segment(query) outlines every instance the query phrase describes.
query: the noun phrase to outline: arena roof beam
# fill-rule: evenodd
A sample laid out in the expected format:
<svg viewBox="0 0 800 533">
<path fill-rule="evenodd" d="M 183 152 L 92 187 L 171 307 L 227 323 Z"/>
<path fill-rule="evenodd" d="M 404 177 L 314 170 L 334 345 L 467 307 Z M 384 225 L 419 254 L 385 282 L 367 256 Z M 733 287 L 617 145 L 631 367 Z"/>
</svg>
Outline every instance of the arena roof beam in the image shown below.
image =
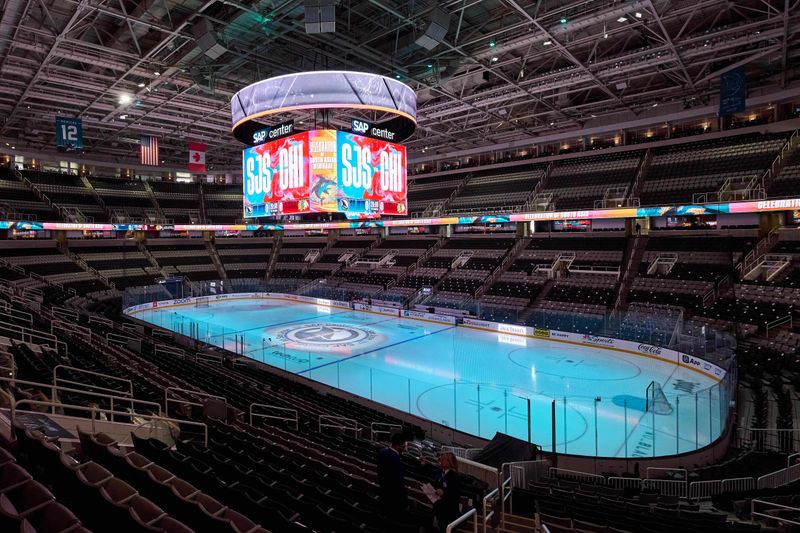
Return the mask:
<svg viewBox="0 0 800 533">
<path fill-rule="evenodd" d="M 39 81 L 42 74 L 46 68 L 55 56 L 55 51 L 77 22 L 87 15 L 83 15 L 83 10 L 80 6 L 75 11 L 70 18 L 61 31 L 56 37 L 55 42 L 52 47 L 47 53 L 40 66 L 27 86 L 17 103 L 7 117 L 2 127 L 0 127 L 0 135 L 3 135 L 14 120 L 15 116 L 22 107 L 28 95 L 33 88 Z M 42 9 L 47 10 L 47 6 L 42 3 Z"/>
</svg>

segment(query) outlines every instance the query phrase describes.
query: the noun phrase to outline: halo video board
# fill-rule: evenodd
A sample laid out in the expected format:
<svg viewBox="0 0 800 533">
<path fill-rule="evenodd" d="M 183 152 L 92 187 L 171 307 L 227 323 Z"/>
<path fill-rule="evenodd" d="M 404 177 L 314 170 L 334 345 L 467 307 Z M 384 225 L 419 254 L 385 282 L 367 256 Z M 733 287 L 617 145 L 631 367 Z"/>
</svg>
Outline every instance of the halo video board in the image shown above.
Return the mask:
<svg viewBox="0 0 800 533">
<path fill-rule="evenodd" d="M 353 219 L 377 218 L 382 215 L 407 215 L 407 191 L 406 152 L 404 146 L 351 133 L 333 130 L 312 130 L 248 148 L 243 151 L 243 184 L 244 218 L 323 212 L 341 212 Z"/>
</svg>

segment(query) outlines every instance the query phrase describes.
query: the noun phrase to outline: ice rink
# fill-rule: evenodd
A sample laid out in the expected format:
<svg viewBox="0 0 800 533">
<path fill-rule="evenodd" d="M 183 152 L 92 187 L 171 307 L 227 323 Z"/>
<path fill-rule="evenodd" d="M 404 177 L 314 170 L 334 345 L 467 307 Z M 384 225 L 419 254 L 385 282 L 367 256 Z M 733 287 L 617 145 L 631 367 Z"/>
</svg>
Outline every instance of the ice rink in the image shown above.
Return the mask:
<svg viewBox="0 0 800 533">
<path fill-rule="evenodd" d="M 241 353 L 249 357 L 467 433 L 490 439 L 498 431 L 526 440 L 530 424 L 531 440 L 549 452 L 552 448 L 552 429 L 555 422 L 556 449 L 560 453 L 612 457 L 649 457 L 683 453 L 706 445 L 720 436 L 720 398 L 718 382 L 704 374 L 657 359 L 612 350 L 473 329 L 465 327 L 274 299 L 227 299 L 202 307 L 192 304 L 134 311 L 135 318 Z M 672 410 L 668 415 L 646 410 L 646 390 L 652 381 L 660 385 Z"/>
</svg>

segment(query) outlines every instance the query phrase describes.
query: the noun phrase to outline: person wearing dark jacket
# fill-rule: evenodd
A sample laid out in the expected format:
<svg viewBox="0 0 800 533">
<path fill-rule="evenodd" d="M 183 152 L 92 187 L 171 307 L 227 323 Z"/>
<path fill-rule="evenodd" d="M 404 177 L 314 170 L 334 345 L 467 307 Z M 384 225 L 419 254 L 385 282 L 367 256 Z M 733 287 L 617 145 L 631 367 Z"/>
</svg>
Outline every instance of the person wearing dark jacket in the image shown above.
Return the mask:
<svg viewBox="0 0 800 533">
<path fill-rule="evenodd" d="M 440 499 L 433 504 L 433 510 L 437 526 L 440 531 L 445 531 L 448 525 L 461 516 L 460 505 L 461 484 L 458 472 L 458 465 L 457 460 L 454 454 L 448 452 L 440 455 L 439 460 L 441 471 L 434 482 L 433 485 Z"/>
<path fill-rule="evenodd" d="M 390 446 L 379 450 L 377 458 L 377 468 L 380 505 L 387 518 L 396 520 L 402 517 L 408 504 L 408 499 L 405 482 L 405 469 L 401 455 L 405 449 L 406 439 L 402 433 L 392 434 Z"/>
</svg>

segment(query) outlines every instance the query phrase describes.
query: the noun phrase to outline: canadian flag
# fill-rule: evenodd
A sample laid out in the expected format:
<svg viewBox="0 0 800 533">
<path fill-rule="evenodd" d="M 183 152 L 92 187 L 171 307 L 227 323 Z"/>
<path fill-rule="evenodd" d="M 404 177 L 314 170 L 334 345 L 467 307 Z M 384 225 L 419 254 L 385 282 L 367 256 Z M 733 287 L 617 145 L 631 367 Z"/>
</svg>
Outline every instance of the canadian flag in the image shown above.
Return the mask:
<svg viewBox="0 0 800 533">
<path fill-rule="evenodd" d="M 199 143 L 188 143 L 189 155 L 188 170 L 191 172 L 196 172 L 201 173 L 206 171 L 206 163 L 205 159 L 206 145 Z"/>
</svg>

